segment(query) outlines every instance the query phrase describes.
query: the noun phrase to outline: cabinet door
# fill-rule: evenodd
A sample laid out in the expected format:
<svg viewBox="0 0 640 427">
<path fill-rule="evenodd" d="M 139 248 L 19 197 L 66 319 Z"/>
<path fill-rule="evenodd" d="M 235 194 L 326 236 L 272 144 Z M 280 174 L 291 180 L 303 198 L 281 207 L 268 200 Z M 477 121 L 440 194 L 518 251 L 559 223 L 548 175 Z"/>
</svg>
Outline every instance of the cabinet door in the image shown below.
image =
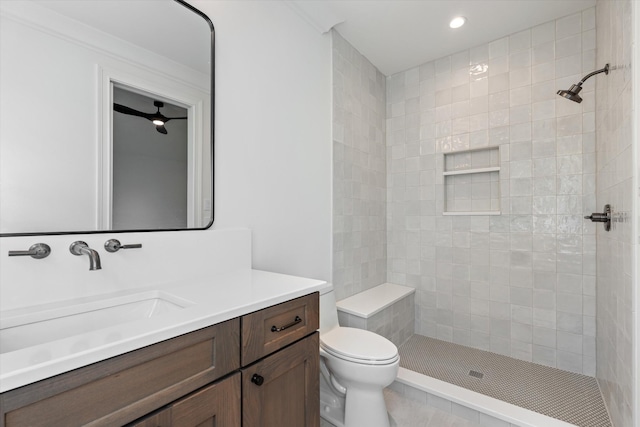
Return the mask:
<svg viewBox="0 0 640 427">
<path fill-rule="evenodd" d="M 94 427 L 109 427 L 129 423 L 190 393 L 239 368 L 239 320 L 237 318 L 128 353 L 32 384 L 0 394 L 0 427 L 44 427 L 57 426 L 74 427 L 90 425 Z"/>
<path fill-rule="evenodd" d="M 319 342 L 318 333 L 316 332 L 306 338 L 269 356 L 253 365 L 242 370 L 243 406 L 243 427 L 319 427 Z"/>
<path fill-rule="evenodd" d="M 171 427 L 171 412 L 170 408 L 168 408 L 139 420 L 127 425 L 127 427 Z"/>
<path fill-rule="evenodd" d="M 165 409 L 148 416 L 126 426 L 128 427 L 240 427 L 241 420 L 240 397 L 240 390 L 241 384 L 240 373 L 236 373 L 231 377 L 208 386 L 176 402 Z"/>
<path fill-rule="evenodd" d="M 240 373 L 236 373 L 230 377 L 196 392 L 185 398 L 171 405 L 171 427 L 240 427 L 241 423 L 241 384 Z"/>
</svg>

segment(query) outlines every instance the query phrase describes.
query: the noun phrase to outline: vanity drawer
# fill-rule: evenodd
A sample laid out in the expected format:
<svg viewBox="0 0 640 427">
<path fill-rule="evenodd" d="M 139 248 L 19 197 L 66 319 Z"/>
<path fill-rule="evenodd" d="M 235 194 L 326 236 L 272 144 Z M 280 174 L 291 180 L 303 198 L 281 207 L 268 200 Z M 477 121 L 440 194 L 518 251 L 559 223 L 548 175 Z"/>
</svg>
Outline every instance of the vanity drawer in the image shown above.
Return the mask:
<svg viewBox="0 0 640 427">
<path fill-rule="evenodd" d="M 243 367 L 294 342 L 312 333 L 319 328 L 319 292 L 302 297 L 246 315 L 241 318 L 241 332 L 242 342 L 241 357 Z"/>
<path fill-rule="evenodd" d="M 54 425 L 75 426 L 80 425 L 103 426 L 122 425 L 153 411 L 239 368 L 239 318 L 228 321 L 181 336 L 160 343 L 5 393 L 0 396 L 2 415 L 0 426 L 50 426 Z"/>
</svg>

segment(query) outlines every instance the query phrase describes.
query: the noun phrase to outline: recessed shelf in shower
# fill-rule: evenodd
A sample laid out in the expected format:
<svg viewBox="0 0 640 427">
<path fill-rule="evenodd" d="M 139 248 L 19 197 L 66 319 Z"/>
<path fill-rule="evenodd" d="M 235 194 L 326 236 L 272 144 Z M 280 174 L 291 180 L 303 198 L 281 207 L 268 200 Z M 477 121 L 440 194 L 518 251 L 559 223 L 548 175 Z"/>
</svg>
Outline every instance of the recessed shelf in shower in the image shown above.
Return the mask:
<svg viewBox="0 0 640 427">
<path fill-rule="evenodd" d="M 500 164 L 499 147 L 485 148 L 444 154 L 444 208 L 443 215 L 500 215 Z"/>
</svg>

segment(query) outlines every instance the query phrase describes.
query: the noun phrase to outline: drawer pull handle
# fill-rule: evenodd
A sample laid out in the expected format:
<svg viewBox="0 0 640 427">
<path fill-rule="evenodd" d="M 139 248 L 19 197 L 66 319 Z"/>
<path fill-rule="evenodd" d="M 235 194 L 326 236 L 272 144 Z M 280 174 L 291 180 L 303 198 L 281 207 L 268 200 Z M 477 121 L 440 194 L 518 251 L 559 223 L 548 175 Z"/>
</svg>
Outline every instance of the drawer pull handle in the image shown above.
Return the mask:
<svg viewBox="0 0 640 427">
<path fill-rule="evenodd" d="M 261 386 L 264 382 L 264 377 L 261 376 L 257 374 L 254 374 L 251 379 L 251 382 L 257 385 L 257 386 Z"/>
<path fill-rule="evenodd" d="M 301 322 L 303 320 L 298 316 L 296 316 L 293 322 L 290 323 L 281 327 L 276 327 L 275 325 L 271 327 L 271 332 L 279 332 L 291 327 Z"/>
</svg>

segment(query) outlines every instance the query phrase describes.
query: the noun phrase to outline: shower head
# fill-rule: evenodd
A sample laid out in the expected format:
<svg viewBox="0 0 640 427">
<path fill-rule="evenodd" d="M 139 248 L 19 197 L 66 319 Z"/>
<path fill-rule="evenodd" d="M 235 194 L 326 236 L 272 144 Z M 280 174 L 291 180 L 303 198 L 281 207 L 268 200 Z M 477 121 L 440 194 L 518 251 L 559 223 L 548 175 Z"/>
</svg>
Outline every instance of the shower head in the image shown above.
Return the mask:
<svg viewBox="0 0 640 427">
<path fill-rule="evenodd" d="M 582 90 L 581 83 L 577 84 L 573 84 L 569 90 L 560 90 L 556 93 L 559 95 L 575 102 L 580 103 L 582 102 L 582 98 L 579 96 L 579 92 Z"/>
<path fill-rule="evenodd" d="M 582 99 L 579 95 L 579 93 L 582 89 L 582 84 L 588 79 L 594 75 L 604 72 L 607 76 L 609 72 L 609 64 L 606 64 L 604 68 L 593 72 L 588 74 L 578 83 L 571 86 L 569 90 L 558 90 L 557 94 L 570 100 L 578 103 L 582 103 Z"/>
</svg>

